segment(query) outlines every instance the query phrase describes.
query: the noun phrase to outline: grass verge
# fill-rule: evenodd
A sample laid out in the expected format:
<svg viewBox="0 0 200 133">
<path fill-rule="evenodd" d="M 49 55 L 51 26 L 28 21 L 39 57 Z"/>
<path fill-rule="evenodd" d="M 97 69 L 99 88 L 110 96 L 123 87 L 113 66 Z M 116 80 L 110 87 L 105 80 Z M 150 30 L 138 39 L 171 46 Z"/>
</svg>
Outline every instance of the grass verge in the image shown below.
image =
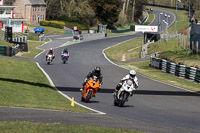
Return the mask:
<svg viewBox="0 0 200 133">
<path fill-rule="evenodd" d="M 19 52 L 16 56 L 20 56 L 26 58 L 33 58 L 38 54 L 43 51 L 39 49 L 36 49 L 36 47 L 41 46 L 43 44 L 45 44 L 43 43 L 49 41 L 49 39 L 45 39 L 44 41 L 30 41 L 29 39 L 28 44 L 28 52 L 22 52 L 24 51 Z"/>
<path fill-rule="evenodd" d="M 4 41 L 0 41 L 0 46 L 5 46 L 8 47 L 6 46 L 11 47 L 16 46 L 12 43 L 6 42 Z"/>
<path fill-rule="evenodd" d="M 200 68 L 200 56 L 198 55 L 193 55 L 192 56 L 191 51 L 189 55 L 187 55 L 186 50 L 182 48 L 184 47 L 178 45 L 178 40 L 176 41 L 177 43 L 177 54 L 175 54 L 175 38 L 170 38 L 168 42 L 161 42 L 159 41 L 155 43 L 149 45 L 148 52 L 149 54 L 160 51 L 162 53 L 157 57 L 162 58 L 168 60 L 175 63 L 184 65 L 193 67 Z M 185 28 L 188 26 L 188 17 L 187 19 L 188 14 L 187 11 L 183 11 L 179 10 L 177 12 L 178 16 L 177 29 L 178 32 L 180 32 Z M 151 8 L 157 9 L 166 10 L 175 14 L 176 14 L 176 10 L 173 9 L 153 7 Z M 171 33 L 175 33 L 175 24 L 174 24 L 170 26 L 169 31 Z"/>
<path fill-rule="evenodd" d="M 188 26 L 188 19 L 187 15 L 188 17 L 188 12 L 186 11 L 181 10 L 177 10 L 177 15 L 178 13 L 177 18 L 177 31 L 178 33 L 182 31 L 182 30 Z M 152 7 L 150 8 L 156 9 L 163 10 L 171 12 L 175 15 L 176 14 L 176 10 L 167 8 L 156 7 Z M 175 23 L 173 23 L 169 28 L 169 33 L 175 33 Z"/>
<path fill-rule="evenodd" d="M 130 31 L 130 27 L 131 25 L 135 25 L 135 23 L 128 23 L 122 26 L 117 27 L 116 30 L 111 31 L 113 30 L 107 30 L 107 37 L 111 37 L 124 36 L 124 35 L 133 33 L 136 31 Z"/>
<path fill-rule="evenodd" d="M 120 44 L 111 48 L 106 50 L 105 52 L 108 57 L 113 61 L 115 62 L 126 61 L 135 59 L 139 58 L 139 52 L 141 51 L 142 39 L 143 38 L 135 38 Z"/>
<path fill-rule="evenodd" d="M 161 51 L 161 55 L 160 53 L 159 57 L 175 63 L 178 64 L 180 64 L 193 67 L 200 68 L 200 55 L 194 54 L 195 55 L 190 54 L 188 55 L 186 54 L 186 50 L 181 47 L 182 46 L 177 46 L 177 55 L 174 51 L 175 47 L 175 40 L 176 39 L 172 38 L 167 42 L 169 43 L 166 43 L 162 42 L 162 43 L 159 41 L 153 44 L 150 44 L 148 50 L 149 55 L 151 53 L 153 53 L 159 51 Z"/>
<path fill-rule="evenodd" d="M 43 51 L 39 49 L 37 49 L 35 48 L 43 44 L 45 42 L 33 41 L 28 41 L 28 52 L 19 52 L 19 54 L 18 55 L 25 58 L 33 58 L 38 54 L 41 52 Z"/>
<path fill-rule="evenodd" d="M 118 65 L 120 65 L 126 68 L 130 69 L 134 69 L 139 73 L 148 77 L 170 84 L 183 88 L 197 92 L 200 92 L 200 85 L 185 79 L 179 78 L 175 76 L 168 74 L 156 69 L 149 67 L 149 65 L 150 61 L 139 61 L 141 62 L 129 63 L 118 63 Z M 178 52 L 178 54 L 174 54 L 174 44 L 175 40 L 174 39 L 170 39 L 168 43 L 159 41 L 153 44 L 150 44 L 148 50 L 149 53 L 153 53 L 158 51 L 162 52 L 161 53 L 160 57 L 169 59 L 170 60 L 174 62 L 176 61 L 180 64 L 182 64 L 196 66 L 200 64 L 200 60 L 198 55 L 195 55 L 187 56 L 185 50 L 178 46 L 177 48 Z M 123 56 L 127 57 L 131 57 L 129 58 L 124 58 L 126 61 L 135 59 L 139 57 L 139 53 L 141 49 L 142 48 L 136 48 L 141 45 L 132 45 L 130 44 L 135 44 L 136 40 L 138 39 L 138 44 L 141 44 L 139 39 L 138 37 L 135 41 L 135 39 L 129 41 L 115 46 L 108 49 L 104 51 L 106 55 L 110 60 L 114 62 L 118 62 L 122 61 Z M 183 24 L 178 24 L 178 31 L 181 31 L 187 24 L 187 19 L 185 19 L 187 15 L 185 11 L 178 11 L 180 22 Z M 137 54 L 133 52 L 128 52 L 132 49 L 137 49 Z M 175 12 L 175 10 L 169 9 L 170 10 L 163 8 L 166 10 L 173 12 Z M 173 24 L 170 28 L 171 33 L 173 30 Z M 159 9 L 164 9 L 162 8 L 156 8 Z"/>
<path fill-rule="evenodd" d="M 0 133 L 25 133 L 29 132 L 40 133 L 143 133 L 143 132 L 131 130 L 127 130 L 118 128 L 114 128 L 98 127 L 82 125 L 72 125 L 54 124 L 47 124 L 39 123 L 25 122 L 21 122 L 17 121 L 19 122 L 1 122 L 0 125 L 1 130 Z"/>
<path fill-rule="evenodd" d="M 40 27 L 44 28 L 44 33 L 47 34 L 65 34 L 66 31 L 64 29 L 60 29 L 52 27 L 46 26 L 39 26 L 26 24 L 26 26 L 29 26 L 29 29 L 34 29 L 36 27 Z"/>
<path fill-rule="evenodd" d="M 0 67 L 1 65 L 0 74 L 0 82 L 1 86 L 0 89 L 0 105 L 5 106 L 12 106 L 29 107 L 47 109 L 60 110 L 78 112 L 92 112 L 78 106 L 72 107 L 71 108 L 70 101 L 69 101 L 54 90 L 50 85 L 47 79 L 35 63 L 31 62 L 13 59 L 5 58 L 1 57 L 0 60 Z"/>
<path fill-rule="evenodd" d="M 149 17 L 147 21 L 146 20 L 145 25 L 150 25 L 148 24 L 152 23 L 152 21 L 153 21 L 155 16 L 153 12 L 149 11 L 148 10 Z"/>
</svg>

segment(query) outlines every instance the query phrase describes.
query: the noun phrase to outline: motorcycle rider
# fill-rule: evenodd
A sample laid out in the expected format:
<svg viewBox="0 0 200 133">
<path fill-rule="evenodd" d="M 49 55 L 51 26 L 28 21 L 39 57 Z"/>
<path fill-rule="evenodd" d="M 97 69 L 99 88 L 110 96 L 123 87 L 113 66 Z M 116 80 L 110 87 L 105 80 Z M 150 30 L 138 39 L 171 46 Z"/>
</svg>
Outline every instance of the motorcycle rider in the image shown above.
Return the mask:
<svg viewBox="0 0 200 133">
<path fill-rule="evenodd" d="M 47 60 L 48 55 L 52 55 L 52 59 L 56 58 L 55 57 L 55 53 L 54 53 L 52 48 L 49 48 L 51 49 L 47 51 L 46 54 L 46 62 Z"/>
<path fill-rule="evenodd" d="M 68 54 L 67 55 L 69 58 L 69 53 L 67 48 L 65 48 L 62 53 L 61 56 L 62 59 L 64 55 L 64 54 Z"/>
<path fill-rule="evenodd" d="M 79 90 L 82 92 L 84 87 L 87 82 L 91 77 L 96 76 L 100 83 L 100 86 L 103 84 L 102 79 L 103 81 L 103 77 L 101 73 L 101 68 L 98 66 L 96 66 L 93 71 L 89 72 L 85 79 L 83 85 L 82 83 L 82 88 Z M 99 86 L 98 92 L 100 89 L 100 88 Z"/>
<path fill-rule="evenodd" d="M 131 79 L 135 85 L 134 88 L 137 89 L 138 87 L 138 78 L 136 76 L 136 72 L 134 70 L 130 70 L 129 73 L 130 74 L 128 74 L 120 80 L 120 84 L 119 82 L 118 85 L 116 87 L 114 94 L 117 94 L 119 90 L 122 86 L 123 82 L 128 79 Z M 133 91 L 130 95 L 131 97 L 133 95 Z"/>
</svg>

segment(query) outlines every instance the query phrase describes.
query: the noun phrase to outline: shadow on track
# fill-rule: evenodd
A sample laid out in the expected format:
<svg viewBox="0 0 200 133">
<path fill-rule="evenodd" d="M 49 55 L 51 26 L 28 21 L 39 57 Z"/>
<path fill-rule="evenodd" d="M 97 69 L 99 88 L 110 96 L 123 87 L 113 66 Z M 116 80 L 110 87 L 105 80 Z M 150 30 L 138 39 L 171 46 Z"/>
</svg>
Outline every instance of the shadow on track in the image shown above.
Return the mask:
<svg viewBox="0 0 200 133">
<path fill-rule="evenodd" d="M 164 95 L 179 96 L 200 96 L 200 94 L 192 92 L 184 91 L 164 91 L 150 90 L 138 90 L 134 93 L 140 95 Z"/>
<path fill-rule="evenodd" d="M 76 92 L 80 92 L 80 88 L 70 87 L 56 87 L 58 90 L 63 91 L 67 91 Z M 105 89 L 101 88 L 100 91 L 96 92 L 99 93 L 113 93 L 114 91 L 114 89 Z"/>
<path fill-rule="evenodd" d="M 29 85 L 43 87 L 47 87 L 53 89 L 50 85 L 41 83 L 36 83 L 28 81 L 27 81 L 16 79 L 2 78 L 0 78 L 0 81 L 12 82 L 15 83 L 28 84 Z"/>
<path fill-rule="evenodd" d="M 149 90 L 138 90 L 133 93 L 136 95 L 166 95 L 170 96 L 168 95 L 173 96 L 200 96 L 200 94 L 198 94 L 199 92 L 197 93 L 185 91 L 165 91 Z M 61 91 L 67 91 L 76 92 L 80 92 L 80 88 L 70 87 L 55 87 Z M 114 89 L 103 88 L 97 93 L 113 93 L 114 91 Z"/>
</svg>

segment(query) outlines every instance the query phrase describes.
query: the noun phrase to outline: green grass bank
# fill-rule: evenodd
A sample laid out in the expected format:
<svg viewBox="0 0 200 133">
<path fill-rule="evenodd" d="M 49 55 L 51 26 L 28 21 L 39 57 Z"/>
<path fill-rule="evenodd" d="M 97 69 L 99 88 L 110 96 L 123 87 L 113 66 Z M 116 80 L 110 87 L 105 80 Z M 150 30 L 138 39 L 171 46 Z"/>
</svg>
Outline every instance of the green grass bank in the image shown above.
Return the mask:
<svg viewBox="0 0 200 133">
<path fill-rule="evenodd" d="M 141 47 L 143 38 L 136 38 L 123 43 L 117 45 L 105 50 L 104 52 L 109 59 L 119 65 L 123 66 L 124 68 L 137 70 L 137 72 L 145 76 L 170 84 L 183 88 L 197 92 L 200 92 L 200 88 L 199 84 L 193 82 L 185 79 L 179 78 L 175 76 L 168 74 L 156 69 L 149 67 L 150 61 L 143 61 L 132 63 L 120 63 L 118 62 L 133 60 L 139 58 L 139 54 L 141 50 Z M 155 52 L 159 52 L 161 53 L 159 57 L 162 58 L 167 59 L 173 62 L 186 65 L 187 66 L 191 66 L 198 67 L 200 63 L 200 60 L 199 55 L 191 55 L 191 53 L 188 57 L 186 54 L 186 50 L 177 44 L 177 49 L 178 53 L 176 54 L 174 53 L 175 43 L 175 39 L 171 38 L 168 42 L 160 41 L 150 44 L 148 48 L 148 53 L 150 54 Z M 181 32 L 187 25 L 187 12 L 185 11 L 178 11 L 178 21 L 179 19 L 177 26 L 178 32 Z M 169 29 L 169 33 L 172 34 L 175 32 L 175 26 L 176 25 L 172 24 Z M 163 8 L 151 7 L 157 9 L 166 10 L 175 13 L 175 10 Z"/>
<path fill-rule="evenodd" d="M 34 123 L 28 122 L 0 122 L 0 133 L 145 133 L 143 132 L 132 130 L 128 130 L 117 128 L 95 127 L 93 126 L 79 125 L 67 125 L 55 123 L 55 124 Z"/>
<path fill-rule="evenodd" d="M 0 85 L 1 83 L 0 92 L 0 105 L 3 106 L 10 106 L 27 107 L 38 108 L 47 109 L 60 110 L 78 112 L 92 112 L 78 106 L 72 107 L 71 108 L 70 102 L 51 87 L 46 77 L 45 76 L 37 66 L 35 63 L 21 60 L 12 59 L 1 57 L 0 58 L 0 67 L 1 65 L 0 74 Z"/>
</svg>

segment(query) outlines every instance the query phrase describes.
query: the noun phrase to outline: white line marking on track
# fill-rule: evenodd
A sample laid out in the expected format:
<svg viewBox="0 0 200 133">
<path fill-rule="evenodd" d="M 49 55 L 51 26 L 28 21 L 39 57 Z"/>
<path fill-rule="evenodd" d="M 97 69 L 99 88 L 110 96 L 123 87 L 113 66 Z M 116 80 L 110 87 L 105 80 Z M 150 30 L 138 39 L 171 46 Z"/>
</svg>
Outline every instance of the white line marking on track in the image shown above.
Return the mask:
<svg viewBox="0 0 200 133">
<path fill-rule="evenodd" d="M 50 77 L 43 69 L 39 64 L 40 63 L 36 62 L 37 65 L 40 69 L 45 75 L 50 83 L 50 84 L 56 91 L 69 100 L 72 101 L 72 98 L 71 98 L 57 89 L 54 84 Z M 75 104 L 87 109 L 98 113 L 101 114 L 106 114 L 106 113 L 93 109 L 79 103 L 75 101 L 74 102 Z"/>
<path fill-rule="evenodd" d="M 26 107 L 22 107 L 8 106 L 0 106 L 0 108 L 7 108 L 20 109 L 32 110 L 43 111 L 56 112 L 69 112 L 67 111 L 59 110 L 45 109 L 36 108 L 28 107 L 30 108 Z M 92 114 L 97 115 L 97 113 L 83 113 L 86 114 Z M 71 112 L 70 110 L 70 113 L 80 113 L 78 112 Z"/>
</svg>

